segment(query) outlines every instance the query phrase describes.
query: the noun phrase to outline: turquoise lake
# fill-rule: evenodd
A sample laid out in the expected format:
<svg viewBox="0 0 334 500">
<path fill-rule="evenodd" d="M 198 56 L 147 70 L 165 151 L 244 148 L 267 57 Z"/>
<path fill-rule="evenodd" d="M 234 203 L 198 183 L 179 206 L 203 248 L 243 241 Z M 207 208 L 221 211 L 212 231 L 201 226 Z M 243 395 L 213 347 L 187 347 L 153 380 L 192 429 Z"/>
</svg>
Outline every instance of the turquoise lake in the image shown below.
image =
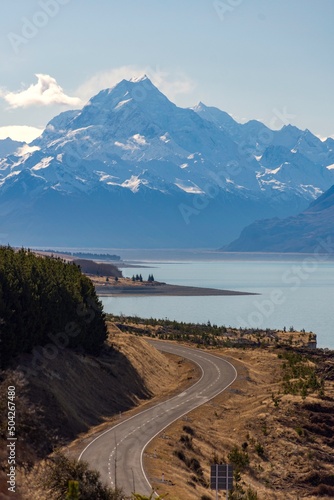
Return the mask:
<svg viewBox="0 0 334 500">
<path fill-rule="evenodd" d="M 291 258 L 285 256 L 283 260 L 236 260 L 229 258 L 221 260 L 215 255 L 215 260 L 143 261 L 139 263 L 149 268 L 123 268 L 123 276 L 141 273 L 146 280 L 148 275 L 153 273 L 156 280 L 172 284 L 225 289 L 252 292 L 260 294 L 256 296 L 172 297 L 110 297 L 102 298 L 105 312 L 143 317 L 165 318 L 189 322 L 210 322 L 219 325 L 238 327 L 270 328 L 303 329 L 317 333 L 318 347 L 334 348 L 333 321 L 334 277 L 334 262 L 323 256 L 310 256 Z"/>
</svg>

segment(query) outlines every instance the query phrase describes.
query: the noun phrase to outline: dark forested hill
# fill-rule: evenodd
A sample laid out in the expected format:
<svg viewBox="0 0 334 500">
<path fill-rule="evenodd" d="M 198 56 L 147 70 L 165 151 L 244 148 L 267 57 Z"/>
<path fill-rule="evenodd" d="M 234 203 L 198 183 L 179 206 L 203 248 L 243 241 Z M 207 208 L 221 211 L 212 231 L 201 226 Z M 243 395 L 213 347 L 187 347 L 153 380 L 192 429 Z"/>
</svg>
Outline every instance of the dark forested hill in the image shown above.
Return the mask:
<svg viewBox="0 0 334 500">
<path fill-rule="evenodd" d="M 50 356 L 55 347 L 79 348 L 90 353 L 97 353 L 106 339 L 107 333 L 102 306 L 98 299 L 92 282 L 82 274 L 80 269 L 75 263 L 66 263 L 61 259 L 38 257 L 28 250 L 23 249 L 16 251 L 9 247 L 0 247 L 0 366 L 4 367 L 8 365 L 16 354 L 31 352 L 37 345 L 43 354 Z"/>
<path fill-rule="evenodd" d="M 91 274 L 101 276 L 122 277 L 122 272 L 115 265 L 108 263 L 101 263 L 90 260 L 84 259 L 74 259 L 74 263 L 79 266 L 82 271 L 87 274 Z"/>
</svg>

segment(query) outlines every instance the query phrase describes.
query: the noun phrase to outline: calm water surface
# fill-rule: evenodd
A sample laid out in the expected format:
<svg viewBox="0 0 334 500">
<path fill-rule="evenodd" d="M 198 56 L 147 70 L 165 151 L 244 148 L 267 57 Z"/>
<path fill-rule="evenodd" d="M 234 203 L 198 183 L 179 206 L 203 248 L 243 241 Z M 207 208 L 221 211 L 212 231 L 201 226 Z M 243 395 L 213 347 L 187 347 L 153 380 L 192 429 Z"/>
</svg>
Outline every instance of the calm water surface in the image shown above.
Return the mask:
<svg viewBox="0 0 334 500">
<path fill-rule="evenodd" d="M 143 264 L 153 266 L 148 269 L 136 268 L 123 270 L 124 277 L 141 273 L 146 280 L 149 273 L 153 273 L 156 280 L 172 284 L 225 289 L 253 292 L 261 294 L 257 296 L 175 297 L 112 297 L 102 298 L 105 311 L 116 314 L 135 315 L 142 317 L 166 318 L 190 322 L 207 322 L 234 327 L 287 328 L 304 329 L 318 334 L 318 347 L 328 347 L 334 350 L 333 319 L 334 261 L 319 261 L 311 257 L 293 261 L 244 261 L 238 260 L 216 261 L 159 262 L 143 262 Z"/>
</svg>

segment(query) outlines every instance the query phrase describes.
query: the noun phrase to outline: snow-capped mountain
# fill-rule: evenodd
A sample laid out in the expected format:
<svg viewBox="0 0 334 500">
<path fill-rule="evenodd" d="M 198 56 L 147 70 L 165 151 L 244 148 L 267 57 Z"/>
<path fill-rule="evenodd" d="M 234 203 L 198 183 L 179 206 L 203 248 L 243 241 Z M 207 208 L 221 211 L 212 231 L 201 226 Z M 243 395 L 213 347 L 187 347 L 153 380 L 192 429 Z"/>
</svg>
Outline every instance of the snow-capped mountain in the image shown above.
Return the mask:
<svg viewBox="0 0 334 500">
<path fill-rule="evenodd" d="M 332 139 L 322 142 L 309 132 L 288 126 L 277 132 L 254 120 L 241 125 L 223 111 L 200 104 L 193 109 L 183 109 L 170 102 L 146 77 L 135 80 L 122 81 L 113 88 L 104 90 L 95 96 L 80 110 L 65 112 L 51 120 L 41 136 L 25 148 L 0 160 L 0 209 L 4 215 L 0 232 L 12 244 L 87 246 L 137 246 L 212 247 L 236 237 L 244 226 L 264 216 L 288 216 L 301 210 L 334 183 L 334 170 L 328 167 L 334 163 Z"/>
</svg>

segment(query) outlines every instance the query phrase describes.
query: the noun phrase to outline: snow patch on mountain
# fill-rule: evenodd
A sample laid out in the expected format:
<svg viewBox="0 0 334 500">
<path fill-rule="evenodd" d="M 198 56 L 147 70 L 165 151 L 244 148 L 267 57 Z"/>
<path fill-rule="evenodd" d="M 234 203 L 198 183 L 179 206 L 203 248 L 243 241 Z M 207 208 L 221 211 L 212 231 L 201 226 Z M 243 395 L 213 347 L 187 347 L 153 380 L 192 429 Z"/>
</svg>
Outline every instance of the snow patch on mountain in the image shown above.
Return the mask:
<svg viewBox="0 0 334 500">
<path fill-rule="evenodd" d="M 203 193 L 205 192 L 192 182 L 188 180 L 188 181 L 183 180 L 179 179 L 176 179 L 175 185 L 184 192 L 192 194 L 205 194 Z"/>
<path fill-rule="evenodd" d="M 44 158 L 31 169 L 32 171 L 36 171 L 47 168 L 50 166 L 51 162 L 53 159 L 53 157 L 49 156 L 51 157 L 46 157 Z"/>
<path fill-rule="evenodd" d="M 131 178 L 125 181 L 121 184 L 121 186 L 131 190 L 134 193 L 138 192 L 140 185 L 144 183 L 143 182 L 138 176 L 132 175 Z"/>
</svg>

